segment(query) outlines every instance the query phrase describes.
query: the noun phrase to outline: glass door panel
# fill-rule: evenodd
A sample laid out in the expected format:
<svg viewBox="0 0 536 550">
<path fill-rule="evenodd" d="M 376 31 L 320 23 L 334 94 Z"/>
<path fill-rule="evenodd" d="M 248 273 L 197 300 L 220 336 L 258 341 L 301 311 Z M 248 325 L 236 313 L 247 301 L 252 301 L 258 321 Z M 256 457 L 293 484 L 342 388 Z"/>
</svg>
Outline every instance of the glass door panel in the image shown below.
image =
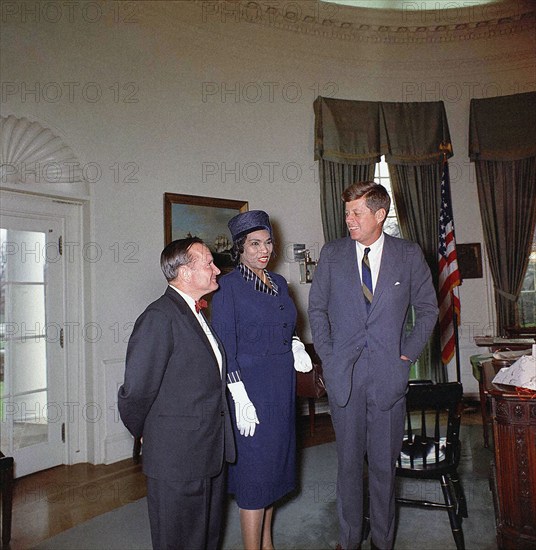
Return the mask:
<svg viewBox="0 0 536 550">
<path fill-rule="evenodd" d="M 56 254 L 54 263 L 48 262 L 47 251 L 49 247 L 57 247 L 59 224 L 57 220 L 38 219 L 2 215 L 0 233 L 0 389 L 2 404 L 0 412 L 1 428 L 0 444 L 3 453 L 15 459 L 16 477 L 63 463 L 62 421 L 63 411 L 50 413 L 52 401 L 56 405 L 61 404 L 63 355 L 57 340 L 47 341 L 46 333 L 47 323 L 63 326 L 61 315 L 62 309 L 63 276 L 61 264 Z"/>
</svg>

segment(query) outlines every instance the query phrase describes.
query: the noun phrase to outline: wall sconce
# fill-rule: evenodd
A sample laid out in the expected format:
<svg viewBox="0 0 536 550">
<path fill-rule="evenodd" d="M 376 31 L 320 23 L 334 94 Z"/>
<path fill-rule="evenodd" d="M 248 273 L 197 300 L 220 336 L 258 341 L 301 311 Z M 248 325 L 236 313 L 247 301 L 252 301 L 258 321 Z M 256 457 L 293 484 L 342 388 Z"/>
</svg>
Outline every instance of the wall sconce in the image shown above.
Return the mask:
<svg viewBox="0 0 536 550">
<path fill-rule="evenodd" d="M 304 284 L 308 283 L 312 283 L 314 272 L 317 265 L 317 261 L 311 259 L 309 249 L 304 249 L 303 259 L 299 260 L 300 274 L 300 283 Z"/>
</svg>

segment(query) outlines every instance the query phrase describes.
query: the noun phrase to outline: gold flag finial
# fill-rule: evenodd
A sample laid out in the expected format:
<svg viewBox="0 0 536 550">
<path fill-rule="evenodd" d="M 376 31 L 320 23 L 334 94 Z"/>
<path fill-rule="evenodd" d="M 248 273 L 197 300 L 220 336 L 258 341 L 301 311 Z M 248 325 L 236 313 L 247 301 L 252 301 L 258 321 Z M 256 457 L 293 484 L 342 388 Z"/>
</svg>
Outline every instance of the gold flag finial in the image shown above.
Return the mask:
<svg viewBox="0 0 536 550">
<path fill-rule="evenodd" d="M 441 142 L 439 146 L 439 150 L 445 155 L 451 153 L 452 153 L 452 144 L 449 142 Z"/>
</svg>

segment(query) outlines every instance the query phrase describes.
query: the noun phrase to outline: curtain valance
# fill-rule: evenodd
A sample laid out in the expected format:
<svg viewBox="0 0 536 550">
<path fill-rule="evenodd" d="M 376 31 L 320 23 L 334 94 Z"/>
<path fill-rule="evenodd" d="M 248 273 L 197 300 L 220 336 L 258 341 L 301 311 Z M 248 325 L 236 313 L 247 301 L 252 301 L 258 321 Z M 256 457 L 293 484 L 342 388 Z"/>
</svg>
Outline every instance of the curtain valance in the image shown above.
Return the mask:
<svg viewBox="0 0 536 550">
<path fill-rule="evenodd" d="M 525 159 L 536 156 L 536 91 L 518 94 L 482 99 L 472 99 L 470 105 L 469 146 L 469 155 L 471 160 L 496 161 L 509 161 Z"/>
<path fill-rule="evenodd" d="M 315 118 L 315 160 L 321 159 L 334 162 L 358 165 L 379 162 L 381 155 L 385 155 L 387 163 L 419 165 L 437 163 L 443 158 L 439 147 L 441 143 L 450 144 L 449 129 L 443 102 L 412 102 L 408 103 L 357 101 L 318 97 L 314 102 Z"/>
<path fill-rule="evenodd" d="M 323 159 L 334 162 L 356 165 L 367 165 L 379 162 L 381 154 L 380 141 L 380 104 L 377 102 L 359 101 L 325 98 L 319 96 L 314 102 L 315 118 L 315 160 Z"/>
</svg>

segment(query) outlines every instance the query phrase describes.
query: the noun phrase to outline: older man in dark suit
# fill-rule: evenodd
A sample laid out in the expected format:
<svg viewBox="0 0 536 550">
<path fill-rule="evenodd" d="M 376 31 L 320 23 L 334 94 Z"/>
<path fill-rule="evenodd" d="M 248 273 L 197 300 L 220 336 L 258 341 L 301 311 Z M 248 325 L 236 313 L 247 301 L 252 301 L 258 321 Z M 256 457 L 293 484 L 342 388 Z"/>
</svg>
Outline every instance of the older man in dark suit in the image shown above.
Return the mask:
<svg viewBox="0 0 536 550">
<path fill-rule="evenodd" d="M 405 397 L 411 364 L 421 353 L 437 321 L 437 299 L 429 268 L 418 245 L 412 242 L 392 237 L 383 232 L 383 225 L 390 207 L 390 198 L 385 188 L 373 182 L 360 182 L 351 185 L 343 193 L 346 221 L 351 236 L 327 243 L 322 249 L 309 296 L 309 316 L 315 348 L 322 361 L 337 445 L 338 463 L 337 502 L 340 531 L 339 548 L 352 550 L 361 546 L 363 514 L 363 474 L 365 455 L 368 459 L 371 531 L 373 548 L 389 549 L 393 547 L 395 522 L 394 496 L 396 459 L 401 449 L 404 425 Z M 414 327 L 408 331 L 406 323 L 412 307 L 415 315 Z"/>
<path fill-rule="evenodd" d="M 219 273 L 208 248 L 199 238 L 189 238 L 171 242 L 161 253 L 161 268 L 169 284 L 163 296 L 148 306 L 136 322 L 128 345 L 124 383 L 119 390 L 118 403 L 121 419 L 134 437 L 143 439 L 143 470 L 147 478 L 147 495 L 153 547 L 160 549 L 215 549 L 219 545 L 224 497 L 224 464 L 235 459 L 235 450 L 226 397 L 226 369 L 224 352 L 200 309 L 207 304 L 201 297 L 219 288 L 215 278 Z"/>
</svg>

